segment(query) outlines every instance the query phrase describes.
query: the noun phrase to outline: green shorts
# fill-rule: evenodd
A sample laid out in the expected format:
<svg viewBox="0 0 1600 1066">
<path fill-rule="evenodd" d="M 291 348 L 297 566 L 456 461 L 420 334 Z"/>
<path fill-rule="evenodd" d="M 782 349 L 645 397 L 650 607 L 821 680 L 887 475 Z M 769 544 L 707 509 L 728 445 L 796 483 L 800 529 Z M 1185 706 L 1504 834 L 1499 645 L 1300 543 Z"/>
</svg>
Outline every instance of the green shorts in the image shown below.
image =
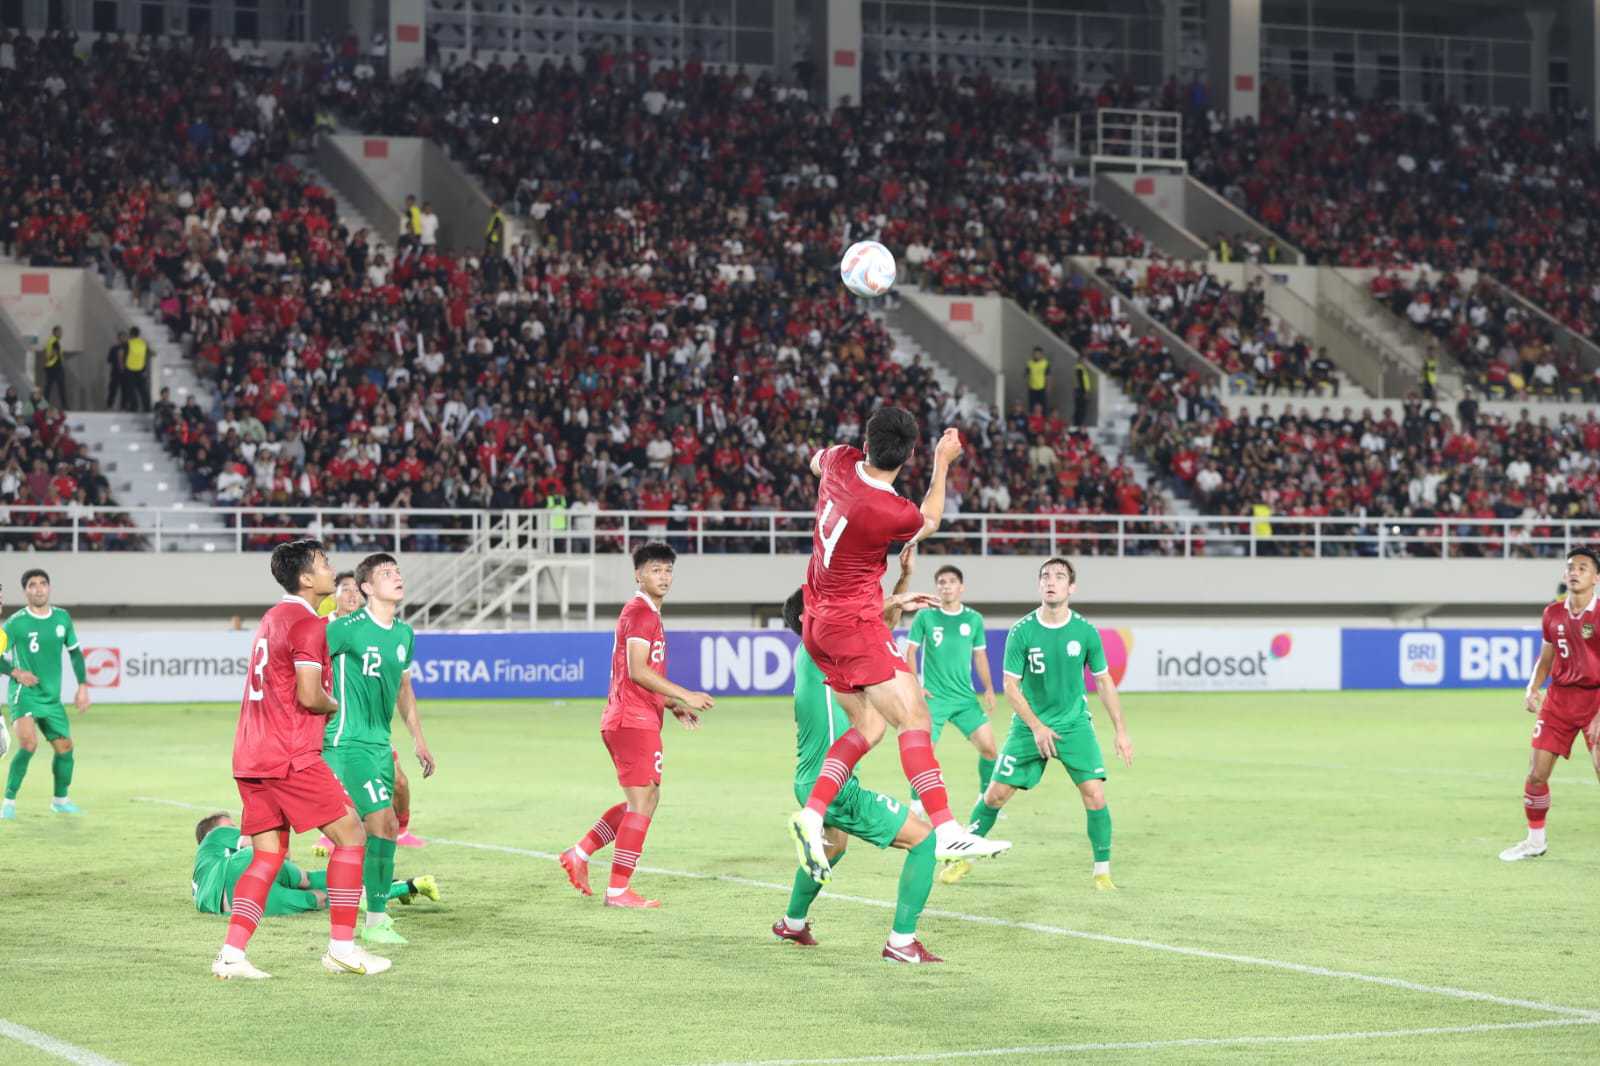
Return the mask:
<svg viewBox="0 0 1600 1066">
<path fill-rule="evenodd" d="M 21 718 L 32 717 L 40 734 L 48 741 L 59 739 L 70 739 L 70 719 L 63 706 L 59 704 L 52 706 L 28 705 L 24 704 L 11 706 L 11 719 L 14 727 L 16 721 Z"/>
<path fill-rule="evenodd" d="M 933 696 L 929 700 L 932 740 L 937 743 L 944 727 L 948 723 L 959 729 L 963 736 L 969 737 L 989 721 L 975 694 L 962 699 L 945 699 Z"/>
<path fill-rule="evenodd" d="M 1014 721 L 1001 747 L 991 781 L 1022 790 L 1032 789 L 1042 779 L 1048 760 L 1039 753 L 1031 730 L 1019 721 Z M 1056 743 L 1057 758 L 1065 767 L 1074 784 L 1106 777 L 1105 763 L 1091 721 L 1086 717 L 1062 732 Z"/>
<path fill-rule="evenodd" d="M 887 848 L 893 843 L 910 814 L 909 809 L 899 801 L 861 786 L 857 778 L 851 777 L 828 808 L 824 818 L 824 825 L 836 828 L 849 835 L 880 848 Z M 809 796 L 812 782 L 796 782 L 796 799 L 803 804 Z"/>
<path fill-rule="evenodd" d="M 359 816 L 363 818 L 374 812 L 391 808 L 395 777 L 394 756 L 388 747 L 349 745 L 324 750 L 324 758 L 348 794 Z"/>
<path fill-rule="evenodd" d="M 226 861 L 210 868 L 203 881 L 193 884 L 193 894 L 198 911 L 208 914 L 225 915 L 230 913 L 232 889 L 252 860 L 253 852 L 247 848 L 230 855 Z M 318 911 L 325 908 L 313 891 L 296 887 L 301 879 L 302 870 L 286 859 L 269 891 L 265 909 L 266 916 L 277 916 Z"/>
</svg>

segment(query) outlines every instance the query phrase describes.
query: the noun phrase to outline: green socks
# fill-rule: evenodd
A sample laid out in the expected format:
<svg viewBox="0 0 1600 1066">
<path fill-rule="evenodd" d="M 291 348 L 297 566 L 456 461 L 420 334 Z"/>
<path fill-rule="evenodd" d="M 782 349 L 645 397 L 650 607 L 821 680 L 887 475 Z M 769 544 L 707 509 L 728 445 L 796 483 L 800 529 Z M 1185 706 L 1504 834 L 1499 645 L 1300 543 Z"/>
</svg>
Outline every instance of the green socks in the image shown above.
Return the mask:
<svg viewBox="0 0 1600 1066">
<path fill-rule="evenodd" d="M 392 884 L 396 850 L 395 840 L 368 835 L 363 864 L 363 880 L 366 891 L 368 913 L 382 913 L 386 912 Z"/>
<path fill-rule="evenodd" d="M 26 773 L 34 752 L 27 750 L 19 745 L 14 752 L 10 765 L 4 794 L 4 798 L 8 800 L 14 800 Z"/>
<path fill-rule="evenodd" d="M 969 815 L 969 830 L 979 836 L 985 836 L 993 827 L 1000 812 L 999 808 L 989 807 L 982 797 L 980 798 Z"/>
<path fill-rule="evenodd" d="M 892 929 L 895 934 L 908 935 L 915 933 L 918 920 L 931 891 L 935 866 L 935 835 L 931 834 L 907 853 L 899 880 L 895 913 Z"/>
<path fill-rule="evenodd" d="M 408 895 L 414 890 L 409 881 L 397 881 L 390 884 L 384 898 L 385 904 L 389 901 Z M 326 870 L 316 870 L 306 871 L 306 875 L 309 880 L 309 888 L 325 892 L 327 889 Z M 284 865 L 287 869 L 291 864 L 286 860 Z M 364 862 L 364 881 L 365 879 L 365 860 Z M 298 884 L 298 876 L 294 883 Z"/>
<path fill-rule="evenodd" d="M 797 869 L 789 903 L 784 916 L 797 921 L 802 920 L 808 915 L 809 909 L 822 889 L 822 885 L 812 879 L 803 867 Z M 846 853 L 830 860 L 831 864 L 835 869 Z"/>
<path fill-rule="evenodd" d="M 978 768 L 980 793 L 986 790 L 997 761 L 980 756 L 978 760 Z"/>
<path fill-rule="evenodd" d="M 388 894 L 388 900 L 394 900 L 409 895 L 415 891 L 413 887 L 409 881 L 393 881 L 390 886 Z"/>
<path fill-rule="evenodd" d="M 1093 861 L 1098 862 L 1106 862 L 1110 860 L 1111 853 L 1112 825 L 1109 807 L 1087 810 L 1087 832 L 1093 851 Z"/>
<path fill-rule="evenodd" d="M 55 753 L 52 763 L 52 771 L 54 783 L 53 797 L 58 800 L 66 798 L 72 780 L 75 762 L 75 751 L 70 750 L 64 753 Z"/>
</svg>

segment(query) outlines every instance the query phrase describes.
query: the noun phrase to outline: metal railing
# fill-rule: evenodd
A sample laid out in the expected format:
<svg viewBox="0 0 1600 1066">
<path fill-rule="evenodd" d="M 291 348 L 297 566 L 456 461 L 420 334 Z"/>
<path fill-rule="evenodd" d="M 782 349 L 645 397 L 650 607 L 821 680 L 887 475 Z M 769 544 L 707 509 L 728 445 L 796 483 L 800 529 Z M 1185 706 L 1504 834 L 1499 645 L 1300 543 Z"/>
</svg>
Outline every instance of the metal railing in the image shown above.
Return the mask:
<svg viewBox="0 0 1600 1066">
<path fill-rule="evenodd" d="M 243 508 L 122 509 L 0 507 L 0 547 L 71 551 L 155 551 L 256 552 L 295 536 L 316 536 L 338 549 L 549 556 L 625 553 L 650 540 L 665 540 L 682 554 L 799 554 L 810 552 L 815 515 L 808 511 L 685 512 L 605 511 L 600 512 L 287 509 Z M 1427 518 L 1033 514 L 981 514 L 949 517 L 927 545 L 929 552 L 983 555 L 1030 555 L 1441 558 L 1555 558 L 1576 544 L 1600 541 L 1600 520 L 1495 519 L 1449 516 Z"/>
<path fill-rule="evenodd" d="M 1185 173 L 1188 169 L 1183 149 L 1183 116 L 1178 112 L 1140 109 L 1100 108 L 1092 112 L 1081 112 L 1055 119 L 1054 142 L 1076 157 L 1090 160 L 1096 169 L 1102 166 L 1115 168 L 1130 167 L 1139 173 L 1147 169 Z"/>
</svg>

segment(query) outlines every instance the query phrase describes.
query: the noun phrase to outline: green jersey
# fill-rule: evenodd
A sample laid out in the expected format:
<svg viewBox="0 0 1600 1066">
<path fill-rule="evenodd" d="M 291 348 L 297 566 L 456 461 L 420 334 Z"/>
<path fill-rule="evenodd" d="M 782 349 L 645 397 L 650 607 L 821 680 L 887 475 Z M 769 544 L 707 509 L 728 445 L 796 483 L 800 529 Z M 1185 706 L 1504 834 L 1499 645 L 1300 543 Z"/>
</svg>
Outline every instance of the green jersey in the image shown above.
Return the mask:
<svg viewBox="0 0 1600 1066">
<path fill-rule="evenodd" d="M 36 685 L 25 687 L 13 681 L 10 687 L 10 703 L 14 708 L 59 711 L 61 707 L 62 656 L 64 651 L 73 653 L 73 669 L 82 682 L 82 661 L 79 643 L 72 620 L 65 610 L 53 607 L 43 616 L 34 615 L 28 607 L 17 611 L 5 623 L 4 628 L 8 643 L 7 657 L 11 666 L 32 672 L 39 679 Z"/>
<path fill-rule="evenodd" d="M 1004 671 L 1007 676 L 1019 678 L 1021 689 L 1035 715 L 1045 724 L 1058 731 L 1089 719 L 1086 694 L 1085 669 L 1097 676 L 1109 673 L 1098 629 L 1076 613 L 1069 611 L 1066 622 L 1049 625 L 1040 620 L 1040 613 L 1037 609 L 1014 624 L 1007 635 L 1004 654 Z M 1021 721 L 1020 716 L 1013 715 L 1014 729 Z"/>
<path fill-rule="evenodd" d="M 391 740 L 391 725 L 403 677 L 412 669 L 414 633 L 410 625 L 398 620 L 384 627 L 364 609 L 328 622 L 327 644 L 334 671 L 332 691 L 340 710 L 330 717 L 325 734 L 325 749 L 349 745 L 389 747 Z"/>
<path fill-rule="evenodd" d="M 822 672 L 802 645 L 797 648 L 795 663 L 794 712 L 796 727 L 797 758 L 795 776 L 797 791 L 808 792 L 820 774 L 827 752 L 837 738 L 851 727 L 848 718 L 833 699 Z"/>
<path fill-rule="evenodd" d="M 916 615 L 909 632 L 908 642 L 919 646 L 921 656 L 919 676 L 923 688 L 936 700 L 970 700 L 975 692 L 972 682 L 973 652 L 986 650 L 984 618 L 972 608 L 964 608 L 950 614 L 942 608 L 921 610 Z"/>
<path fill-rule="evenodd" d="M 192 897 L 198 909 L 211 913 L 220 913 L 220 901 L 228 894 L 227 874 L 228 860 L 243 848 L 239 829 L 231 826 L 218 826 L 210 831 L 201 842 L 196 853 L 192 877 Z"/>
</svg>

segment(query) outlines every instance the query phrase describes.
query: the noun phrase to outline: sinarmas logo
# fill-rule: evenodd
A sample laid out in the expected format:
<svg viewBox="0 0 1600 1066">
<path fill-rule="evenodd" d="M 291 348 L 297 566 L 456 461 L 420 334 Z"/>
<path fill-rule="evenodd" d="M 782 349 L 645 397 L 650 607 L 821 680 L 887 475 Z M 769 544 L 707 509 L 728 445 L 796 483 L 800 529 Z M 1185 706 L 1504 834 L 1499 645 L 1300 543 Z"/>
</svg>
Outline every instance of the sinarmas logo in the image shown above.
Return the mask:
<svg viewBox="0 0 1600 1066">
<path fill-rule="evenodd" d="M 1274 635 L 1265 650 L 1239 653 L 1214 653 L 1203 648 L 1179 653 L 1169 653 L 1159 648 L 1156 653 L 1158 679 L 1224 679 L 1265 678 L 1272 663 L 1286 658 L 1292 653 L 1293 643 L 1291 635 L 1285 632 Z"/>
</svg>

